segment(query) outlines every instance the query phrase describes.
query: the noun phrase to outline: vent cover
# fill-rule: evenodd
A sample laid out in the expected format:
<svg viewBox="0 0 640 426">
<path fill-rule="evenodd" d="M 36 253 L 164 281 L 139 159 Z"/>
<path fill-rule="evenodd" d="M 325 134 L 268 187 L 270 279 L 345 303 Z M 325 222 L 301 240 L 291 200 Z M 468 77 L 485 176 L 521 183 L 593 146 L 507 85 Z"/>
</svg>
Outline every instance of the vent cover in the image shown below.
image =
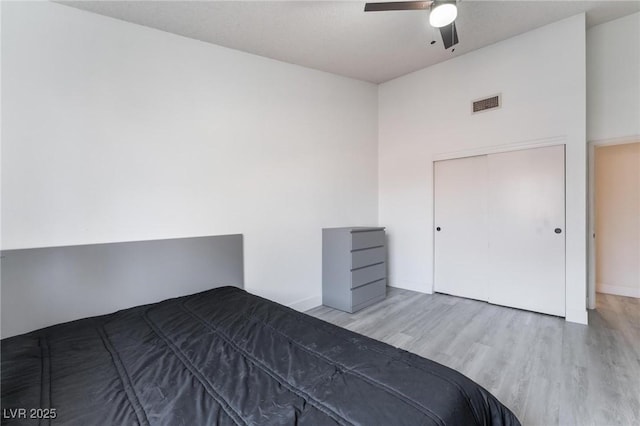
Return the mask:
<svg viewBox="0 0 640 426">
<path fill-rule="evenodd" d="M 493 96 L 473 101 L 472 104 L 472 113 L 477 113 L 482 112 L 493 109 L 499 108 L 501 105 L 501 96 L 502 95 L 498 94 Z"/>
</svg>

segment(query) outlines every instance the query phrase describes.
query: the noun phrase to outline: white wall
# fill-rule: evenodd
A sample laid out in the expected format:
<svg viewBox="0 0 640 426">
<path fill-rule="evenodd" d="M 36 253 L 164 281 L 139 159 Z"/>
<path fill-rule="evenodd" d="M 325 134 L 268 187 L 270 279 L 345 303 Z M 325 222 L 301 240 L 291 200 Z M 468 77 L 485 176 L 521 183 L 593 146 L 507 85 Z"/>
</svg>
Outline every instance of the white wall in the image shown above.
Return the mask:
<svg viewBox="0 0 640 426">
<path fill-rule="evenodd" d="M 2 7 L 2 133 L 2 249 L 9 249 L 236 233 L 245 234 L 245 289 L 301 309 L 321 303 L 321 227 L 377 224 L 377 86 L 216 46 L 47 2 L 3 2 Z"/>
<path fill-rule="evenodd" d="M 586 34 L 587 50 L 587 138 L 591 141 L 620 138 L 640 135 L 640 12 L 590 28 Z"/>
<path fill-rule="evenodd" d="M 640 298 L 640 142 L 621 145 L 596 147 L 595 154 L 596 253 L 597 291 L 607 293 Z"/>
<path fill-rule="evenodd" d="M 585 16 L 581 14 L 498 43 L 380 85 L 379 90 L 379 224 L 389 227 L 390 285 L 431 293 L 433 282 L 433 197 L 432 160 L 439 155 L 461 151 L 483 152 L 499 145 L 510 145 L 551 138 L 566 143 L 566 260 L 566 315 L 568 320 L 586 323 L 586 229 Z M 475 115 L 470 114 L 470 102 L 475 99 L 502 92 L 503 107 L 498 110 Z"/>
</svg>

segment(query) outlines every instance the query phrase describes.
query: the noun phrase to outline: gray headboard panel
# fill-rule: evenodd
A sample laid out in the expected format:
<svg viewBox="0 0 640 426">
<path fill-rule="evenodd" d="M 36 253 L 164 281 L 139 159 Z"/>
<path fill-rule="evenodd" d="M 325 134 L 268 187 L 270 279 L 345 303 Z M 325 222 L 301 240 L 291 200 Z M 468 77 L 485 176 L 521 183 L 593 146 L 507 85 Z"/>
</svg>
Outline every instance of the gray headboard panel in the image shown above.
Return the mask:
<svg viewBox="0 0 640 426">
<path fill-rule="evenodd" d="M 3 251 L 1 266 L 1 337 L 5 338 L 62 322 L 109 313 L 122 309 L 228 285 L 243 287 L 244 282 L 243 265 L 243 235 L 225 235 L 189 238 L 42 248 Z"/>
</svg>

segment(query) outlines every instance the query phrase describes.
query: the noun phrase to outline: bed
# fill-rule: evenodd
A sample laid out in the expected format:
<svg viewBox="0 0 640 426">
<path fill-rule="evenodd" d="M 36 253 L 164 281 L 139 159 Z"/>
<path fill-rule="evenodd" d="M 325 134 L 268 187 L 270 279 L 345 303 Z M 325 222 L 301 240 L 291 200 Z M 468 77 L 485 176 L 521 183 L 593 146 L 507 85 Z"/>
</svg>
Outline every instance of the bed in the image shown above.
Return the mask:
<svg viewBox="0 0 640 426">
<path fill-rule="evenodd" d="M 335 425 L 519 425 L 515 416 L 490 393 L 460 373 L 432 361 L 330 324 L 231 286 L 224 286 L 189 295 L 125 309 L 109 314 L 72 321 L 2 339 L 2 424 L 117 425 Z"/>
</svg>

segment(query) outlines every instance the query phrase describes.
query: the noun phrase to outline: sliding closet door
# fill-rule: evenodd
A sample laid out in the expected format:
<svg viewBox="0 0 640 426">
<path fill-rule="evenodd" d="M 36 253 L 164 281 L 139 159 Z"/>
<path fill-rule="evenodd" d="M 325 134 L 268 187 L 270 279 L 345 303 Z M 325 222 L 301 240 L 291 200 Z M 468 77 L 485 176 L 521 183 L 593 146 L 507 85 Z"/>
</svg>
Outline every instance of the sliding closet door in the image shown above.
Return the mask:
<svg viewBox="0 0 640 426">
<path fill-rule="evenodd" d="M 487 243 L 488 239 L 487 206 L 487 156 L 480 156 L 436 162 L 434 166 L 435 192 L 435 221 L 434 225 L 435 255 L 434 270 L 435 291 L 460 296 L 487 301 L 488 296 L 487 279 L 488 262 Z"/>
<path fill-rule="evenodd" d="M 561 316 L 565 316 L 565 169 L 564 145 L 488 155 L 489 189 L 489 225 L 490 267 L 489 302 L 502 305 Z"/>
</svg>

